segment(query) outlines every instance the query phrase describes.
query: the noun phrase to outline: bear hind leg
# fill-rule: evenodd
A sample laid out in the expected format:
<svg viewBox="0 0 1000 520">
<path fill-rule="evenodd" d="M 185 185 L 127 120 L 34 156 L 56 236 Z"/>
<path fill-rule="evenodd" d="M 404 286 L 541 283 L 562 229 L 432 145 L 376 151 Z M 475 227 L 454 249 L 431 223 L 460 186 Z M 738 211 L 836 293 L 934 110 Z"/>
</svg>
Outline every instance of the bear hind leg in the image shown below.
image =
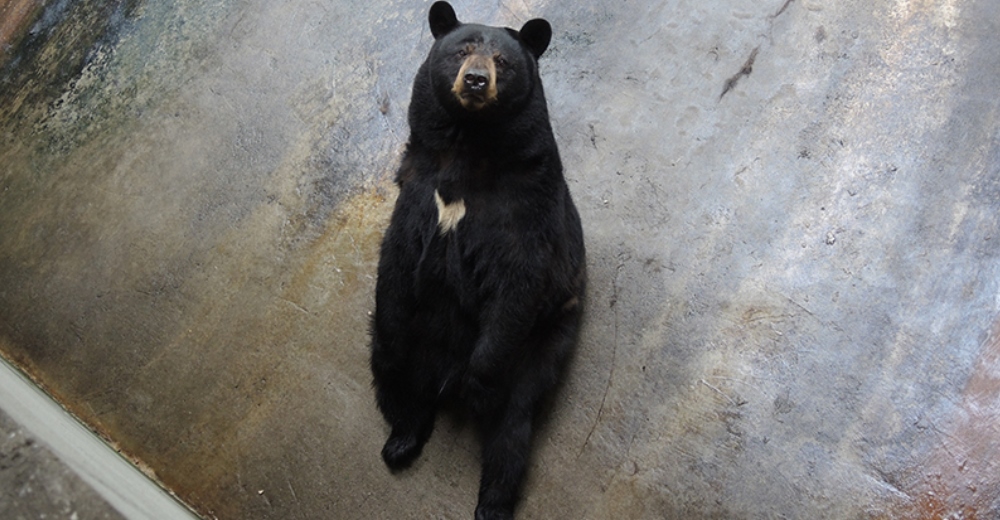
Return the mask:
<svg viewBox="0 0 1000 520">
<path fill-rule="evenodd" d="M 421 454 L 423 447 L 432 433 L 436 411 L 434 395 L 425 395 L 412 385 L 399 384 L 409 379 L 401 373 L 391 377 L 376 370 L 375 386 L 377 404 L 384 418 L 391 425 L 391 432 L 383 447 L 381 454 L 386 465 L 393 471 L 405 469 Z"/>
<path fill-rule="evenodd" d="M 530 457 L 535 414 L 542 400 L 553 390 L 575 340 L 580 314 L 576 312 L 570 314 L 561 322 L 543 334 L 537 344 L 546 346 L 533 350 L 540 353 L 538 357 L 527 360 L 516 372 L 520 375 L 510 386 L 510 391 L 505 405 L 499 410 L 479 416 L 483 441 L 481 482 L 475 520 L 512 520 Z"/>
<path fill-rule="evenodd" d="M 532 418 L 529 412 L 508 410 L 506 416 L 501 419 L 495 430 L 485 435 L 482 453 L 482 471 L 478 502 L 475 514 L 475 520 L 513 520 L 514 511 L 528 462 L 532 432 Z M 486 423 L 483 430 L 488 431 L 492 428 Z"/>
</svg>

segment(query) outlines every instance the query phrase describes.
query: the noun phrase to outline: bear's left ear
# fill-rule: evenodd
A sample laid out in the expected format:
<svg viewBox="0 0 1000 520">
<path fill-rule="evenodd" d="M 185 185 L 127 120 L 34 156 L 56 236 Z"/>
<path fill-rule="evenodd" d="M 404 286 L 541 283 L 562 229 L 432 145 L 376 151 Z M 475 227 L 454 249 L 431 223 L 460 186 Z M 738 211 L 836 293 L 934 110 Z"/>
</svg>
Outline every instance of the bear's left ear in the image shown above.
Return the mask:
<svg viewBox="0 0 1000 520">
<path fill-rule="evenodd" d="M 520 38 L 533 54 L 536 60 L 542 55 L 550 43 L 552 32 L 550 24 L 545 19 L 532 19 L 525 23 L 519 32 Z"/>
<path fill-rule="evenodd" d="M 437 39 L 449 33 L 460 25 L 454 10 L 448 2 L 444 1 L 437 1 L 431 6 L 428 17 L 431 31 L 434 38 Z"/>
</svg>

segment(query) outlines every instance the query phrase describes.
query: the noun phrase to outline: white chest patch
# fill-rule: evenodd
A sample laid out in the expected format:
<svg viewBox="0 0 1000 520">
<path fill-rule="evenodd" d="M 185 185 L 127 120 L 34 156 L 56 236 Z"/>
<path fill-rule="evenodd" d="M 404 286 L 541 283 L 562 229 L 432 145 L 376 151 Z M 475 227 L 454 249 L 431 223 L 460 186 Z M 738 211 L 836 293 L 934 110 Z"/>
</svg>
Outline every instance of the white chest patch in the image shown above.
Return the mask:
<svg viewBox="0 0 1000 520">
<path fill-rule="evenodd" d="M 459 199 L 449 204 L 445 204 L 439 193 L 435 190 L 434 195 L 439 217 L 438 224 L 441 236 L 451 231 L 454 231 L 458 224 L 466 213 L 466 207 L 463 199 Z"/>
</svg>

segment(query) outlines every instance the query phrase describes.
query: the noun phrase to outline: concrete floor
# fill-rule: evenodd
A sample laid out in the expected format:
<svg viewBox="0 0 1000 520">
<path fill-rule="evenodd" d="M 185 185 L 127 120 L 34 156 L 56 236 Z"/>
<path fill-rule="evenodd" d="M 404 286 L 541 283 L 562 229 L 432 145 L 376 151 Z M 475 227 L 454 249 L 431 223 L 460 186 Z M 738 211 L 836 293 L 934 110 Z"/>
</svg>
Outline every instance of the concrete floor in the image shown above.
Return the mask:
<svg viewBox="0 0 1000 520">
<path fill-rule="evenodd" d="M 515 2 L 453 2 L 461 19 L 516 26 L 537 15 L 549 19 L 556 33 L 541 66 L 553 122 L 588 240 L 590 296 L 579 352 L 539 434 L 519 519 L 1000 518 L 1000 234 L 1000 2 L 984 0 L 554 2 L 527 0 Z M 367 335 L 378 243 L 396 193 L 390 181 L 407 135 L 405 116 L 411 78 L 430 44 L 425 2 L 179 2 L 5 0 L 0 7 L 22 9 L 20 29 L 3 33 L 0 85 L 0 350 L 97 431 L 111 438 L 208 519 L 471 518 L 477 484 L 477 444 L 468 423 L 444 417 L 415 467 L 394 477 L 377 456 L 387 429 L 374 407 L 367 364 Z"/>
</svg>

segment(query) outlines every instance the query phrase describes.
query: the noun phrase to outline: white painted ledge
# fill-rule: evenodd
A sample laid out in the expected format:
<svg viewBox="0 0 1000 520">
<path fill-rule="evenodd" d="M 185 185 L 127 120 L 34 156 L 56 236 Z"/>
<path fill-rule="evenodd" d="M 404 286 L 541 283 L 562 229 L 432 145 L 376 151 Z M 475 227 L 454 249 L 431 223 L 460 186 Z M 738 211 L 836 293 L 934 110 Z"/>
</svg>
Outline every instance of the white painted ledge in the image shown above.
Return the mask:
<svg viewBox="0 0 1000 520">
<path fill-rule="evenodd" d="M 22 427 L 47 446 L 54 454 L 128 520 L 194 520 L 198 518 L 185 506 L 155 483 L 78 421 L 0 356 L 0 408 Z"/>
</svg>

